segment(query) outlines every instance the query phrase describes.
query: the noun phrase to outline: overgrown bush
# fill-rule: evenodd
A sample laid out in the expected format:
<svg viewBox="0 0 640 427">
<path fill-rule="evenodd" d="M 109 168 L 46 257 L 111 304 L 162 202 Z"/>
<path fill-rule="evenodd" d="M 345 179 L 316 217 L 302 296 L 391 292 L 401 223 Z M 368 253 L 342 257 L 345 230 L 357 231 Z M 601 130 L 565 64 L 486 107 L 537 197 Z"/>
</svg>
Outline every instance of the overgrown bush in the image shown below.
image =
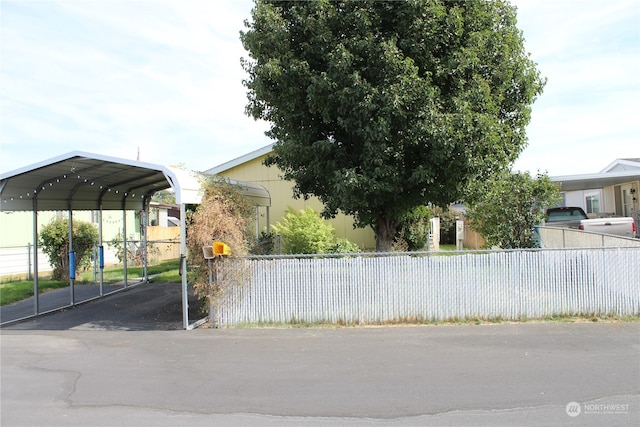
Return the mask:
<svg viewBox="0 0 640 427">
<path fill-rule="evenodd" d="M 430 226 L 431 211 L 425 206 L 418 206 L 410 211 L 401 219 L 399 229 L 398 238 L 406 243 L 407 250 L 412 251 L 416 251 L 424 249 L 427 243 L 427 236 Z"/>
<path fill-rule="evenodd" d="M 70 276 L 69 255 L 69 219 L 54 219 L 43 227 L 39 234 L 39 239 L 40 245 L 43 251 L 49 258 L 51 267 L 53 268 L 52 277 L 53 280 L 69 280 Z M 93 247 L 98 239 L 98 231 L 95 225 L 87 222 L 79 221 L 74 221 L 72 229 L 73 249 L 75 253 L 75 267 L 76 271 L 90 266 Z"/>
<path fill-rule="evenodd" d="M 243 281 L 243 271 L 234 260 L 247 254 L 249 246 L 249 225 L 254 212 L 253 208 L 234 186 L 214 178 L 203 178 L 203 195 L 201 203 L 188 217 L 187 226 L 187 240 L 189 263 L 189 278 L 197 295 L 202 298 L 219 296 L 223 290 L 218 287 L 210 288 L 209 283 L 209 272 L 208 263 L 203 254 L 203 247 L 212 245 L 213 241 L 222 241 L 231 248 L 231 256 L 222 262 L 216 261 L 217 274 L 224 286 L 231 286 Z"/>
<path fill-rule="evenodd" d="M 534 226 L 541 223 L 544 217 L 544 208 L 556 204 L 560 199 L 559 184 L 554 182 L 545 174 L 539 174 L 534 178 L 527 172 L 510 173 L 506 172 L 486 181 L 472 183 L 469 188 L 468 195 L 469 208 L 466 215 L 471 221 L 472 228 L 484 237 L 489 247 L 496 246 L 506 249 L 521 248 L 531 248 L 537 246 L 534 230 Z"/>
<path fill-rule="evenodd" d="M 359 252 L 360 248 L 355 244 L 345 239 L 336 239 L 334 229 L 330 224 L 320 217 L 320 215 L 310 207 L 297 211 L 290 207 L 287 211 L 282 221 L 272 225 L 273 232 L 280 235 L 282 239 L 283 252 L 290 254 L 313 254 Z"/>
<path fill-rule="evenodd" d="M 334 241 L 334 230 L 332 226 L 325 221 L 310 207 L 297 211 L 289 206 L 282 221 L 271 226 L 274 232 L 282 236 L 283 252 L 290 254 L 316 254 L 327 253 Z"/>
<path fill-rule="evenodd" d="M 143 265 L 144 254 L 141 245 L 134 242 L 129 241 L 127 249 L 127 262 L 136 265 Z M 121 264 L 124 260 L 124 254 L 123 233 L 120 231 L 111 241 L 107 241 L 107 246 L 113 249 L 117 258 Z M 160 256 L 160 249 L 151 242 L 147 242 L 147 262 L 152 263 L 157 262 Z"/>
<path fill-rule="evenodd" d="M 362 251 L 359 246 L 345 238 L 339 238 L 329 247 L 328 252 L 333 253 L 339 254 L 344 253 L 357 253 Z"/>
</svg>

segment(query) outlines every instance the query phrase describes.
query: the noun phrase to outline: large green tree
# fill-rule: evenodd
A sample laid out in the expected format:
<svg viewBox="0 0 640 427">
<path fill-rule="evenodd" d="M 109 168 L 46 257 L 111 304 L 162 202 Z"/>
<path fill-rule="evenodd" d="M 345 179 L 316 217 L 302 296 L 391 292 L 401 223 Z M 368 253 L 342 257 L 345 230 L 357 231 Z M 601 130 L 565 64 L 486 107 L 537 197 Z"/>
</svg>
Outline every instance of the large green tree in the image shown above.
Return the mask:
<svg viewBox="0 0 640 427">
<path fill-rule="evenodd" d="M 513 163 L 526 144 L 525 128 L 530 118 L 530 106 L 544 83 L 525 51 L 522 33 L 516 26 L 516 10 L 508 2 L 479 0 L 455 1 L 377 1 L 279 1 L 257 0 L 241 39 L 250 57 L 241 61 L 248 76 L 244 83 L 248 90 L 247 114 L 272 123 L 267 135 L 274 139 L 274 152 L 265 163 L 279 166 L 285 179 L 294 181 L 295 196 L 317 196 L 324 204 L 323 216 L 331 217 L 340 210 L 354 217 L 358 226 L 371 226 L 376 234 L 378 251 L 390 249 L 401 218 L 414 207 L 428 203 L 445 205 L 459 198 L 468 180 L 483 179 Z"/>
</svg>

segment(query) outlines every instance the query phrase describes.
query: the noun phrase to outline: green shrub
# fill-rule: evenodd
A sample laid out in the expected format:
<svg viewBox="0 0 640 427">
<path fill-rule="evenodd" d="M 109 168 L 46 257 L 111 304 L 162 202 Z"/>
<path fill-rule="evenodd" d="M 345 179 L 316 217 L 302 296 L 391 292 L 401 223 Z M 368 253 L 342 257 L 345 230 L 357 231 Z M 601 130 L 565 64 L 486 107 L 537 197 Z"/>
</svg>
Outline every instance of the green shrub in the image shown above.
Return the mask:
<svg viewBox="0 0 640 427">
<path fill-rule="evenodd" d="M 338 238 L 335 243 L 330 246 L 328 252 L 331 253 L 338 253 L 336 254 L 345 253 L 357 253 L 362 251 L 359 246 L 345 238 Z"/>
<path fill-rule="evenodd" d="M 431 211 L 425 206 L 417 206 L 417 207 L 408 212 L 400 221 L 399 239 L 405 242 L 409 251 L 416 251 L 424 249 L 427 243 L 427 235 L 430 228 Z"/>
<path fill-rule="evenodd" d="M 335 240 L 333 227 L 325 221 L 310 207 L 296 212 L 293 208 L 289 207 L 282 221 L 271 226 L 274 232 L 282 236 L 283 252 L 290 254 L 314 254 L 327 253 Z"/>
<path fill-rule="evenodd" d="M 523 248 L 531 248 L 539 246 L 533 228 L 544 220 L 544 207 L 555 205 L 560 199 L 560 185 L 554 182 L 545 174 L 538 173 L 534 178 L 527 172 L 499 174 L 489 180 L 472 183 L 467 194 L 469 208 L 466 215 L 471 221 L 472 228 L 483 235 L 489 247 L 498 246 L 504 249 Z"/>
<path fill-rule="evenodd" d="M 40 245 L 43 251 L 49 258 L 51 267 L 53 267 L 52 280 L 68 280 L 70 275 L 69 262 L 69 219 L 55 219 L 43 227 L 39 235 Z M 74 221 L 72 229 L 73 247 L 75 254 L 75 266 L 76 270 L 89 267 L 94 244 L 98 241 L 98 230 L 93 224 L 81 221 Z"/>
</svg>

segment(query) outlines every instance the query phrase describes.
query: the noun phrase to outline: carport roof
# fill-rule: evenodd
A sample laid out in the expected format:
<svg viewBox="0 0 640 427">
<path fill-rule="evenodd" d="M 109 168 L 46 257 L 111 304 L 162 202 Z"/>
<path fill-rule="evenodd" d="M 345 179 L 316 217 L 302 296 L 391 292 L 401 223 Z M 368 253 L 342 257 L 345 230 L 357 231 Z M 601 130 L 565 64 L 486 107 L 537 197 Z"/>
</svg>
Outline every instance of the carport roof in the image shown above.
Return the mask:
<svg viewBox="0 0 640 427">
<path fill-rule="evenodd" d="M 626 171 L 622 171 L 601 173 L 581 175 L 559 176 L 551 177 L 551 180 L 555 182 L 560 182 L 562 185 L 561 191 L 570 191 L 594 189 L 602 188 L 608 186 L 618 185 L 632 181 L 640 180 L 640 172 L 633 170 Z"/>
<path fill-rule="evenodd" d="M 201 185 L 199 177 L 193 172 L 147 163 L 78 151 L 75 151 L 9 172 L 0 174 L 0 211 L 32 211 L 36 200 L 38 211 L 67 210 L 142 210 L 146 200 L 158 191 L 170 188 L 174 190 L 177 204 L 197 204 L 201 202 Z M 258 184 L 229 180 L 230 183 L 239 187 L 241 193 L 249 198 L 258 206 L 270 206 L 270 194 L 264 187 Z"/>
<path fill-rule="evenodd" d="M 163 166 L 83 152 L 75 151 L 0 175 L 0 211 L 30 211 L 34 209 L 34 200 L 37 200 L 37 210 L 96 210 L 101 208 L 105 210 L 143 209 L 145 200 L 157 191 L 172 187 L 177 190 L 179 186 L 175 173 Z M 176 190 L 176 198 L 181 194 Z"/>
</svg>

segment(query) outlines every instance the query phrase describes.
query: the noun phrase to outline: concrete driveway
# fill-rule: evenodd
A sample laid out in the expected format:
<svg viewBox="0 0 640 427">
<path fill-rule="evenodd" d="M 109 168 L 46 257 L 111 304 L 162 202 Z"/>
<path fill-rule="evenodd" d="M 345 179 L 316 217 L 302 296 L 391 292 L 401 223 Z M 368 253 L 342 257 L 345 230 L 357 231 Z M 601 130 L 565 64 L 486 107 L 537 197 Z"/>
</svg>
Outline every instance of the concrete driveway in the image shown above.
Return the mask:
<svg viewBox="0 0 640 427">
<path fill-rule="evenodd" d="M 143 322 L 130 330 L 114 327 L 107 328 L 90 319 L 48 329 L 33 321 L 1 330 L 1 426 L 209 426 L 213 425 L 286 426 L 373 425 L 377 426 L 476 425 L 640 425 L 640 323 L 566 323 L 316 329 L 231 329 L 161 330 Z M 66 313 L 47 316 L 51 322 Z M 83 307 L 109 302 L 109 298 Z"/>
</svg>

